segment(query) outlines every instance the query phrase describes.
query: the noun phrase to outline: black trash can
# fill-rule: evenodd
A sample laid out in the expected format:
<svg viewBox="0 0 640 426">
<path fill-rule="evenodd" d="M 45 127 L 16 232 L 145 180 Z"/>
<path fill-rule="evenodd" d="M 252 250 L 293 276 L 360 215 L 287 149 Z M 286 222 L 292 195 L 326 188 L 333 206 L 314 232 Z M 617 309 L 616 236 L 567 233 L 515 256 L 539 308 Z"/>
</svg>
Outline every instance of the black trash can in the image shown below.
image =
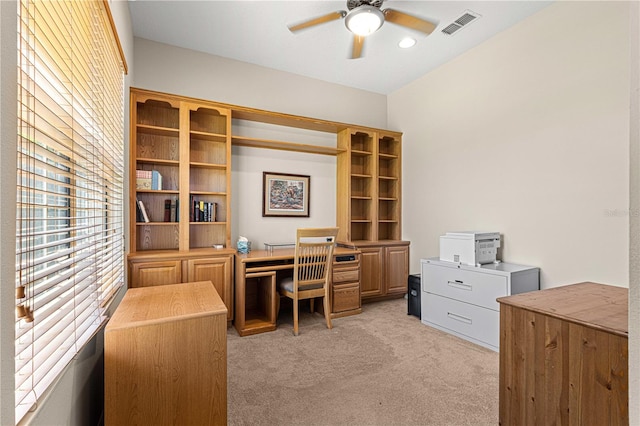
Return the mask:
<svg viewBox="0 0 640 426">
<path fill-rule="evenodd" d="M 408 276 L 408 315 L 413 315 L 421 319 L 421 293 L 420 295 L 421 279 L 420 274 L 414 274 Z"/>
</svg>

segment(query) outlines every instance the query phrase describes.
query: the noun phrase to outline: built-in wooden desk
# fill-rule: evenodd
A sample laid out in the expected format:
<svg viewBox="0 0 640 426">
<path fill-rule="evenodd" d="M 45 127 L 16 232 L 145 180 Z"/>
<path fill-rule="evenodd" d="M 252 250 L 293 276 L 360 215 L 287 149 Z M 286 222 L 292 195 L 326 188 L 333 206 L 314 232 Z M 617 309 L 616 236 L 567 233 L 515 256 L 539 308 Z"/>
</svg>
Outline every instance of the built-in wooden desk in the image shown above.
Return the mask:
<svg viewBox="0 0 640 426">
<path fill-rule="evenodd" d="M 104 365 L 105 371 L 105 425 L 171 425 L 176 424 L 227 425 L 227 342 L 226 338 L 227 310 L 211 281 L 129 289 L 105 329 Z"/>
<path fill-rule="evenodd" d="M 628 288 L 586 282 L 500 298 L 500 352 L 499 425 L 629 425 L 628 402 Z"/>
<path fill-rule="evenodd" d="M 261 250 L 252 251 L 247 254 L 236 254 L 235 269 L 235 314 L 234 325 L 240 336 L 244 336 L 276 330 L 276 314 L 277 299 L 276 282 L 287 274 L 291 276 L 294 262 L 294 248 L 287 249 Z M 337 247 L 334 251 L 334 259 L 330 292 L 330 302 L 332 318 L 361 313 L 360 280 L 360 252 L 353 248 Z"/>
</svg>

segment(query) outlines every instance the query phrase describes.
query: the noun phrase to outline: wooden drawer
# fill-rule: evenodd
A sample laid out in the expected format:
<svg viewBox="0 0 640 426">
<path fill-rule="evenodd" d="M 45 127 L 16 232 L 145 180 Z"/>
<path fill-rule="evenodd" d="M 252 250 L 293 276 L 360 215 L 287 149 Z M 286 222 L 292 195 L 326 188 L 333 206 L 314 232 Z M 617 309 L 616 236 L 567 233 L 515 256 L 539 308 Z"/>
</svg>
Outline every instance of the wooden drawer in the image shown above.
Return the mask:
<svg viewBox="0 0 640 426">
<path fill-rule="evenodd" d="M 423 291 L 469 303 L 494 310 L 499 310 L 499 304 L 495 299 L 508 295 L 508 286 L 507 277 L 478 271 L 473 272 L 452 267 L 445 267 L 431 264 L 423 265 Z"/>
<path fill-rule="evenodd" d="M 332 312 L 336 313 L 360 308 L 360 292 L 359 283 L 357 283 L 335 286 L 333 287 L 332 296 Z"/>
<path fill-rule="evenodd" d="M 359 267 L 355 266 L 357 267 L 349 268 L 333 269 L 333 284 L 339 283 L 350 282 L 354 282 L 359 281 Z"/>
<path fill-rule="evenodd" d="M 182 264 L 181 260 L 166 260 L 162 261 L 156 261 L 136 262 L 131 264 L 130 279 L 129 287 L 133 288 L 140 287 L 145 287 L 163 285 L 180 283 L 182 280 Z"/>
<path fill-rule="evenodd" d="M 484 308 L 433 294 L 423 293 L 421 309 L 423 322 L 463 336 L 471 340 L 487 344 L 496 349 L 499 347 L 499 311 Z"/>
</svg>

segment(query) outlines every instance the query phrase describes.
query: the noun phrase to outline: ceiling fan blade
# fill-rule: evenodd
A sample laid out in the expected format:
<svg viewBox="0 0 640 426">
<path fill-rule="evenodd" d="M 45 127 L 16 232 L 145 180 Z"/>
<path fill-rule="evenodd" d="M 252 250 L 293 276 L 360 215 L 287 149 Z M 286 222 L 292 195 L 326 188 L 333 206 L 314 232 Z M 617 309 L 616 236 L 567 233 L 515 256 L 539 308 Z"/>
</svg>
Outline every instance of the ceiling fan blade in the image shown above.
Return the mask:
<svg viewBox="0 0 640 426">
<path fill-rule="evenodd" d="M 364 42 L 365 38 L 364 36 L 354 35 L 352 50 L 352 54 L 351 59 L 356 59 L 361 57 Z"/>
<path fill-rule="evenodd" d="M 306 21 L 299 24 L 293 25 L 288 27 L 291 32 L 295 32 L 304 29 L 317 25 L 332 21 L 338 19 L 342 18 L 346 15 L 346 11 L 336 11 L 331 13 L 318 17 Z"/>
<path fill-rule="evenodd" d="M 428 35 L 436 28 L 436 24 L 393 9 L 386 9 L 383 11 L 386 21 L 416 30 Z"/>
</svg>

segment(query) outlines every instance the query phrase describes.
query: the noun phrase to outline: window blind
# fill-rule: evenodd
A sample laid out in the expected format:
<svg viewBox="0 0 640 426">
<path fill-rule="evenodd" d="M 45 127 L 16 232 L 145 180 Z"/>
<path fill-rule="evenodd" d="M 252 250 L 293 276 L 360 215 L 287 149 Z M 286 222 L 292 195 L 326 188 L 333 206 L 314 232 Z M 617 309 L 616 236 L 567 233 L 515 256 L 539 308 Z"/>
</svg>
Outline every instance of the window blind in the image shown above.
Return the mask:
<svg viewBox="0 0 640 426">
<path fill-rule="evenodd" d="M 17 195 L 15 367 L 16 383 L 16 422 L 21 419 L 105 320 L 105 308 L 124 280 L 123 238 L 124 104 L 124 65 L 106 4 L 102 1 L 75 1 L 21 0 L 18 5 L 18 108 Z"/>
</svg>

